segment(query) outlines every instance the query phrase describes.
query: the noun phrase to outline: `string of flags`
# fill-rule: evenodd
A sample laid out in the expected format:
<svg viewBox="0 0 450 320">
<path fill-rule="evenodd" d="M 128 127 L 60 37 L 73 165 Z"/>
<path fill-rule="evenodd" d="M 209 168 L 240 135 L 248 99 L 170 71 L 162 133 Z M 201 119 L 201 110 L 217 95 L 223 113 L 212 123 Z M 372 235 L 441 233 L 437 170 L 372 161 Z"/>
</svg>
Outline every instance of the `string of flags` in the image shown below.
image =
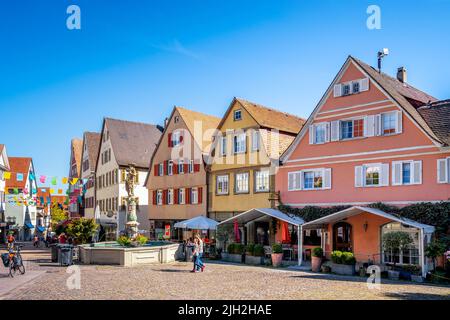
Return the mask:
<svg viewBox="0 0 450 320">
<path fill-rule="evenodd" d="M 63 177 L 60 179 L 56 176 L 50 177 L 44 176 L 46 175 L 41 175 L 39 178 L 39 182 L 44 184 L 49 181 L 52 185 L 57 185 L 60 180 L 62 184 L 69 184 L 73 186 L 80 182 L 83 184 L 87 183 L 89 179 L 83 179 L 75 178 Z M 24 181 L 24 177 L 25 175 L 24 173 L 16 172 L 4 172 L 3 174 L 4 180 L 8 180 L 12 179 L 14 173 L 16 177 L 16 181 L 20 182 Z M 36 176 L 32 173 L 29 174 L 30 180 L 36 181 Z"/>
</svg>

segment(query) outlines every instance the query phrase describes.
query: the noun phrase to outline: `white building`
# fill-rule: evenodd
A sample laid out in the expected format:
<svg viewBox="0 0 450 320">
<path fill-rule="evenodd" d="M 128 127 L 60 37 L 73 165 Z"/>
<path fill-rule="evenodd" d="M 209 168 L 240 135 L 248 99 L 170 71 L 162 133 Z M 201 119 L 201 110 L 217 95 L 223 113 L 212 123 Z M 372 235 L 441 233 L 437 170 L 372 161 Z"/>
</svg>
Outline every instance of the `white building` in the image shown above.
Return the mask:
<svg viewBox="0 0 450 320">
<path fill-rule="evenodd" d="M 5 210 L 5 184 L 4 173 L 9 171 L 9 163 L 5 145 L 0 144 L 0 243 L 4 243 L 6 238 L 6 231 Z"/>
<path fill-rule="evenodd" d="M 70 218 L 74 218 L 78 217 L 83 216 L 83 205 L 81 199 L 81 190 L 83 186 L 81 179 L 81 160 L 82 148 L 83 140 L 75 138 L 71 140 L 71 150 L 70 165 L 69 174 L 68 193 L 70 201 L 69 208 L 69 212 Z M 72 183 L 73 179 L 77 179 L 75 183 Z"/>
<path fill-rule="evenodd" d="M 84 217 L 89 218 L 94 218 L 95 210 L 96 199 L 95 184 L 96 181 L 95 176 L 95 172 L 101 135 L 99 133 L 89 132 L 85 132 L 83 136 L 83 141 L 81 163 L 81 177 L 83 181 L 87 181 L 84 186 L 83 202 L 84 206 Z"/>
<path fill-rule="evenodd" d="M 126 169 L 132 164 L 138 172 L 138 177 L 136 182 L 135 195 L 138 201 L 137 213 L 140 230 L 149 230 L 148 209 L 148 189 L 144 186 L 152 155 L 161 136 L 162 128 L 153 125 L 106 118 L 103 123 L 101 134 L 101 139 L 96 168 L 96 204 L 100 213 L 100 223 L 103 229 L 100 235 L 99 241 L 114 239 L 125 229 L 126 217 L 126 199 L 128 195 L 125 188 Z"/>
<path fill-rule="evenodd" d="M 31 241 L 35 232 L 37 209 L 35 200 L 37 193 L 37 189 L 36 176 L 33 163 L 32 158 L 9 157 L 9 162 L 11 175 L 10 179 L 6 179 L 6 187 L 7 193 L 6 198 L 5 219 L 8 225 L 8 229 L 16 231 L 16 238 L 20 241 Z"/>
</svg>

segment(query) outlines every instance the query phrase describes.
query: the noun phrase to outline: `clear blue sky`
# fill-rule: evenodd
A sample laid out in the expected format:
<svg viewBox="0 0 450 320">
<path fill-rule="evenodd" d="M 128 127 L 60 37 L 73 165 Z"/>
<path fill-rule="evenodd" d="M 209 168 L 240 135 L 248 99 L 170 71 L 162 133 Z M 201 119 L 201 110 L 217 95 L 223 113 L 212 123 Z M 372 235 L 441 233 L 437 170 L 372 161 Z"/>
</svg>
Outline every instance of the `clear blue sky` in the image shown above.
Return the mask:
<svg viewBox="0 0 450 320">
<path fill-rule="evenodd" d="M 408 70 L 410 83 L 441 99 L 449 98 L 450 53 L 450 1 L 362 1 L 318 1 L 176 0 L 129 1 L 121 0 L 16 0 L 0 2 L 0 143 L 6 143 L 10 156 L 33 156 L 37 174 L 66 176 L 69 170 L 70 140 L 74 137 L 82 137 L 83 131 L 99 131 L 104 116 L 161 124 L 175 104 L 219 116 L 223 114 L 234 95 L 304 117 L 308 117 L 349 53 L 375 66 L 377 50 L 387 46 L 391 53 L 385 60 L 384 71 L 394 74 L 398 66 L 405 65 Z M 369 30 L 366 26 L 366 9 L 372 3 L 381 7 L 382 30 Z M 66 29 L 66 9 L 72 3 L 81 7 L 81 30 Z"/>
</svg>

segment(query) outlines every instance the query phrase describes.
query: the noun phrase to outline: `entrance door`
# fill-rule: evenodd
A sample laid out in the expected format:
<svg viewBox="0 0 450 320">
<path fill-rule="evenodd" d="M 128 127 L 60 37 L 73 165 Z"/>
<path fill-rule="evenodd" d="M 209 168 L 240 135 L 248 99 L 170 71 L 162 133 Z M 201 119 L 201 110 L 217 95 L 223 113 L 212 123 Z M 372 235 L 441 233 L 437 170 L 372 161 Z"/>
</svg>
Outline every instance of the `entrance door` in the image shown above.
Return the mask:
<svg viewBox="0 0 450 320">
<path fill-rule="evenodd" d="M 269 245 L 269 233 L 268 235 L 269 227 L 269 223 L 267 222 L 263 222 L 257 221 L 259 222 L 255 222 L 255 234 L 254 243 L 257 244 L 265 245 Z"/>
<path fill-rule="evenodd" d="M 348 252 L 352 252 L 353 247 L 352 242 L 352 227 L 350 224 L 343 222 L 339 222 L 334 225 L 333 230 L 333 250 L 336 250 Z"/>
</svg>

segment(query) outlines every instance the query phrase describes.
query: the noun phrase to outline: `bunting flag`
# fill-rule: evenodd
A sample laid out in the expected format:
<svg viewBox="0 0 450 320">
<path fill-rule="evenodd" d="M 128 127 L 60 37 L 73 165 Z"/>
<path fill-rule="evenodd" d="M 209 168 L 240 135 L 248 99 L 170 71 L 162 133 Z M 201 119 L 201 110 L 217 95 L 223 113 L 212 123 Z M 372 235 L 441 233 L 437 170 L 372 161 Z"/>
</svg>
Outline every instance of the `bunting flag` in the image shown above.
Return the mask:
<svg viewBox="0 0 450 320">
<path fill-rule="evenodd" d="M 67 177 L 63 177 L 62 180 L 62 184 L 67 184 L 68 182 L 68 178 Z"/>
<path fill-rule="evenodd" d="M 11 176 L 11 172 L 4 172 L 4 175 L 3 176 L 5 180 L 10 180 Z"/>
<path fill-rule="evenodd" d="M 19 192 L 18 188 L 14 188 L 14 194 L 19 194 Z"/>
<path fill-rule="evenodd" d="M 71 185 L 75 185 L 78 181 L 80 179 L 76 178 L 72 178 L 71 183 L 70 181 Z"/>
<path fill-rule="evenodd" d="M 40 177 L 40 181 L 41 183 L 45 183 L 46 181 L 46 176 L 41 175 Z"/>
<path fill-rule="evenodd" d="M 32 194 L 37 194 L 37 189 L 35 188 L 32 189 Z"/>
<path fill-rule="evenodd" d="M 43 205 L 44 203 L 44 197 L 41 196 L 40 199 L 40 201 Z"/>
<path fill-rule="evenodd" d="M 27 188 L 25 187 L 23 190 L 23 194 L 26 195 L 29 193 Z"/>
<path fill-rule="evenodd" d="M 78 201 L 80 205 L 81 205 L 83 201 L 82 200 L 82 196 L 78 196 Z"/>
<path fill-rule="evenodd" d="M 9 190 L 6 188 L 4 192 L 6 196 L 7 195 L 9 194 Z"/>
<path fill-rule="evenodd" d="M 62 189 L 58 189 L 58 194 L 62 194 L 63 192 L 63 190 Z"/>
<path fill-rule="evenodd" d="M 53 177 L 51 181 L 52 186 L 53 185 L 57 185 L 57 177 Z"/>
<path fill-rule="evenodd" d="M 35 180 L 35 177 L 34 173 L 30 173 L 29 176 L 30 180 L 34 180 L 33 181 Z"/>
<path fill-rule="evenodd" d="M 50 189 L 50 194 L 54 194 L 54 189 Z"/>
</svg>

